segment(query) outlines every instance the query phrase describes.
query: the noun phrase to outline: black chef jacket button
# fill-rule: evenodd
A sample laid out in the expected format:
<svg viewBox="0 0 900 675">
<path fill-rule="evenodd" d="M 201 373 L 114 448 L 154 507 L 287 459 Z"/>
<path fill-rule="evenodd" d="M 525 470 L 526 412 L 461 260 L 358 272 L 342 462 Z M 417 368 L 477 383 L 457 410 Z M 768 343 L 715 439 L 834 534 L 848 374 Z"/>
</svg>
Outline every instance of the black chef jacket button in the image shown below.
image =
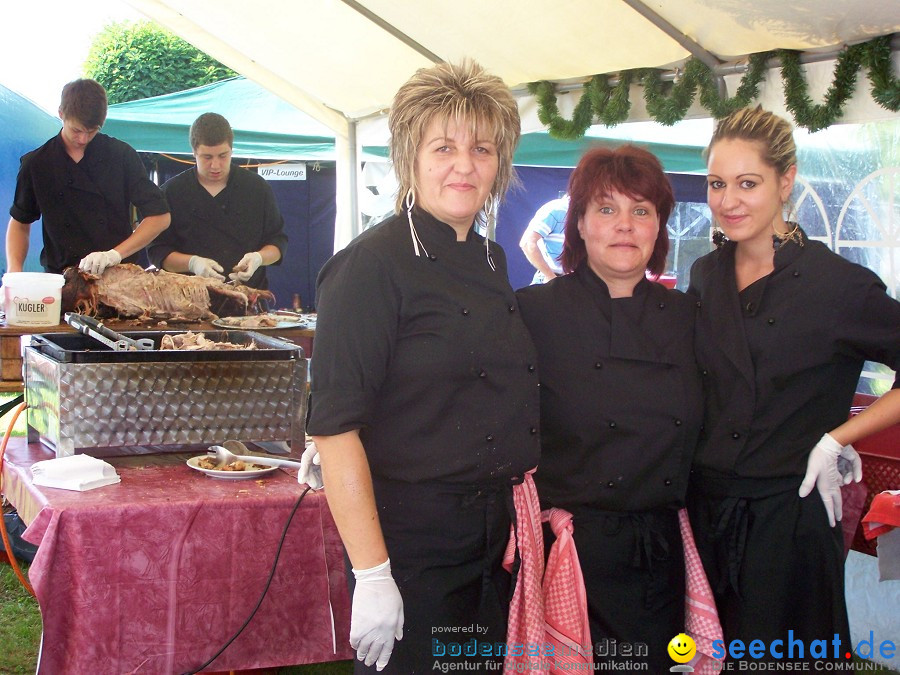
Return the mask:
<svg viewBox="0 0 900 675">
<path fill-rule="evenodd" d="M 614 421 L 610 421 L 609 424 L 609 428 L 613 429 L 616 428 L 616 422 Z"/>
<path fill-rule="evenodd" d="M 468 316 L 469 315 L 469 311 L 467 308 L 463 308 L 461 311 L 461 312 L 464 316 Z"/>
<path fill-rule="evenodd" d="M 701 307 L 701 301 L 698 300 L 696 303 L 696 307 L 699 308 Z"/>
<path fill-rule="evenodd" d="M 800 276 L 800 272 L 796 270 L 792 273 L 795 278 Z"/>
<path fill-rule="evenodd" d="M 745 307 L 746 311 L 751 312 L 753 311 L 754 307 L 754 303 L 750 302 L 748 302 Z"/>
<path fill-rule="evenodd" d="M 486 434 L 485 440 L 488 442 L 492 442 L 494 441 L 494 437 L 492 434 L 488 434 L 487 436 Z"/>
<path fill-rule="evenodd" d="M 516 309 L 515 305 L 511 304 L 508 306 L 508 310 L 510 313 L 514 313 L 516 310 Z"/>
<path fill-rule="evenodd" d="M 708 375 L 708 370 L 706 369 L 702 369 L 701 371 L 701 375 L 704 376 L 704 377 Z"/>
<path fill-rule="evenodd" d="M 660 302 L 658 305 L 659 310 L 660 309 L 664 309 L 665 308 L 665 304 L 664 302 Z"/>
<path fill-rule="evenodd" d="M 607 487 L 609 488 L 613 488 L 615 485 L 614 481 L 610 481 L 607 483 Z"/>
<path fill-rule="evenodd" d="M 70 177 L 70 178 L 67 179 L 67 183 L 68 185 L 72 185 L 74 183 L 74 179 Z"/>
<path fill-rule="evenodd" d="M 534 373 L 536 369 L 534 365 L 533 364 L 529 364 L 527 367 L 528 372 L 530 373 Z"/>
<path fill-rule="evenodd" d="M 603 365 L 603 363 L 599 361 L 597 362 L 595 362 L 594 367 L 596 369 L 602 369 Z"/>
<path fill-rule="evenodd" d="M 774 318 L 770 318 L 766 320 L 769 326 L 774 325 L 776 320 Z"/>
<path fill-rule="evenodd" d="M 483 369 L 481 369 L 478 374 L 479 377 L 482 378 L 486 378 L 487 374 L 485 370 Z"/>
<path fill-rule="evenodd" d="M 57 194 L 58 198 L 62 199 L 64 197 L 64 193 L 62 192 L 60 192 Z"/>
<path fill-rule="evenodd" d="M 666 486 L 670 486 L 672 485 L 672 481 L 669 479 L 665 479 L 664 481 L 664 485 Z"/>
<path fill-rule="evenodd" d="M 733 432 L 731 436 L 735 440 L 739 439 L 741 435 L 739 432 Z"/>
<path fill-rule="evenodd" d="M 674 422 L 675 426 L 680 426 L 682 425 L 682 421 L 679 419 L 675 419 Z"/>
<path fill-rule="evenodd" d="M 437 260 L 437 256 L 434 254 L 430 254 L 429 253 L 428 258 L 431 261 L 435 261 Z"/>
<path fill-rule="evenodd" d="M 531 435 L 535 435 L 537 432 L 537 428 L 535 427 L 531 427 L 529 428 L 529 432 Z"/>
</svg>

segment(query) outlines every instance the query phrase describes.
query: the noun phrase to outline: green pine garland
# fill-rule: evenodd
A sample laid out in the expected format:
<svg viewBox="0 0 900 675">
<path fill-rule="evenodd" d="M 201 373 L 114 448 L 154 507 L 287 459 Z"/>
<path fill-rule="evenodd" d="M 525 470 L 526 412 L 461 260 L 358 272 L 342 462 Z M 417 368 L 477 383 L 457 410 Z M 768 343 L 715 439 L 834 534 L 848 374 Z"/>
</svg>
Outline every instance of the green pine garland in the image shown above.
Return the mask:
<svg viewBox="0 0 900 675">
<path fill-rule="evenodd" d="M 683 72 L 676 83 L 664 83 L 659 76 L 665 71 L 645 68 L 623 71 L 615 88 L 610 86 L 606 75 L 595 75 L 584 85 L 582 95 L 574 110 L 572 120 L 566 120 L 558 113 L 556 89 L 552 83 L 544 81 L 529 84 L 528 89 L 537 99 L 539 120 L 548 127 L 550 135 L 556 138 L 574 140 L 581 138 L 595 120 L 607 126 L 613 126 L 626 120 L 630 111 L 629 88 L 633 81 L 639 81 L 643 87 L 643 95 L 651 118 L 664 125 L 672 125 L 684 118 L 700 89 L 700 104 L 715 118 L 719 119 L 751 103 L 758 96 L 760 84 L 767 71 L 767 61 L 776 56 L 780 58 L 786 106 L 799 126 L 815 131 L 825 128 L 840 118 L 855 88 L 858 72 L 862 68 L 867 69 L 873 98 L 879 105 L 893 112 L 900 110 L 900 80 L 891 74 L 891 36 L 885 36 L 844 49 L 836 60 L 833 80 L 826 93 L 824 103 L 817 105 L 811 102 L 798 51 L 779 50 L 754 54 L 749 57 L 749 65 L 734 97 L 720 98 L 711 68 L 694 58 L 686 60 Z"/>
</svg>

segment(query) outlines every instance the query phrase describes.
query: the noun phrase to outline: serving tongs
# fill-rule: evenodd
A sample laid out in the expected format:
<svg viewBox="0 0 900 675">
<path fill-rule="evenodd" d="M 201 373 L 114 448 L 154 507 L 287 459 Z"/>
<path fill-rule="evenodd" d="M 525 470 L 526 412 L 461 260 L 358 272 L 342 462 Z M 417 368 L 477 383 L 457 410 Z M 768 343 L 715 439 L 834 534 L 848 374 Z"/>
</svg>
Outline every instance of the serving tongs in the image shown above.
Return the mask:
<svg viewBox="0 0 900 675">
<path fill-rule="evenodd" d="M 153 350 L 155 346 L 154 341 L 150 338 L 133 339 L 108 328 L 95 318 L 71 312 L 67 312 L 63 317 L 66 322 L 81 333 L 98 341 L 116 351 Z"/>
</svg>

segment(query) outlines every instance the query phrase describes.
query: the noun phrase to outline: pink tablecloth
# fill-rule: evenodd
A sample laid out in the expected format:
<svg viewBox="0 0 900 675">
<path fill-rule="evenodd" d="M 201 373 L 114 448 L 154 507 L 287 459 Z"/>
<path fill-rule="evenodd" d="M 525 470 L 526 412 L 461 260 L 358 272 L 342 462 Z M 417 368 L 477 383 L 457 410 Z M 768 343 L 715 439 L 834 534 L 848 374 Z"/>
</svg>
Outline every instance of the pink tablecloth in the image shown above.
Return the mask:
<svg viewBox="0 0 900 675">
<path fill-rule="evenodd" d="M 281 470 L 257 480 L 229 481 L 211 479 L 169 456 L 145 456 L 111 460 L 121 477 L 121 483 L 81 493 L 33 486 L 28 468 L 35 461 L 53 457 L 45 448 L 13 438 L 8 446 L 3 473 L 3 491 L 29 525 L 24 538 L 40 546 L 29 575 L 40 605 L 44 629 L 40 673 L 179 673 L 199 667 L 242 625 L 263 591 L 287 517 L 302 491 L 293 474 Z M 216 671 L 269 667 L 352 658 L 348 644 L 349 608 L 341 543 L 323 494 L 309 492 L 296 513 L 287 534 L 272 584 L 257 614 L 241 635 L 207 669 Z"/>
</svg>

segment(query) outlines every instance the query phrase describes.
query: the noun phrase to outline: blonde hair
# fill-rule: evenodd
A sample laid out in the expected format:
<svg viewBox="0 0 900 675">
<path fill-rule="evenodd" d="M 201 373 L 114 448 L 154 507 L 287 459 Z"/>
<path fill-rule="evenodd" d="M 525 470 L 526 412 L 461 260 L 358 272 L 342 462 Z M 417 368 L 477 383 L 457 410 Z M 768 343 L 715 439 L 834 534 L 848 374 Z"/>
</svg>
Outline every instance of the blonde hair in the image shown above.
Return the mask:
<svg viewBox="0 0 900 675">
<path fill-rule="evenodd" d="M 389 114 L 388 123 L 391 136 L 390 153 L 399 187 L 394 211 L 400 213 L 407 193 L 411 190 L 415 196 L 417 190 L 416 169 L 416 157 L 427 128 L 435 118 L 465 124 L 474 136 L 479 127 L 493 133 L 498 153 L 498 171 L 490 193 L 500 199 L 515 180 L 512 158 L 520 136 L 521 128 L 517 105 L 512 93 L 500 78 L 489 74 L 479 64 L 467 59 L 459 64 L 440 63 L 428 68 L 419 69 L 396 93 Z"/>
<path fill-rule="evenodd" d="M 703 154 L 705 160 L 715 144 L 720 140 L 735 139 L 760 142 L 761 157 L 764 162 L 775 169 L 779 176 L 784 175 L 790 167 L 797 163 L 796 148 L 792 133 L 793 129 L 788 121 L 764 109 L 760 105 L 753 108 L 742 108 L 732 113 L 718 122 L 710 142 Z"/>
</svg>

